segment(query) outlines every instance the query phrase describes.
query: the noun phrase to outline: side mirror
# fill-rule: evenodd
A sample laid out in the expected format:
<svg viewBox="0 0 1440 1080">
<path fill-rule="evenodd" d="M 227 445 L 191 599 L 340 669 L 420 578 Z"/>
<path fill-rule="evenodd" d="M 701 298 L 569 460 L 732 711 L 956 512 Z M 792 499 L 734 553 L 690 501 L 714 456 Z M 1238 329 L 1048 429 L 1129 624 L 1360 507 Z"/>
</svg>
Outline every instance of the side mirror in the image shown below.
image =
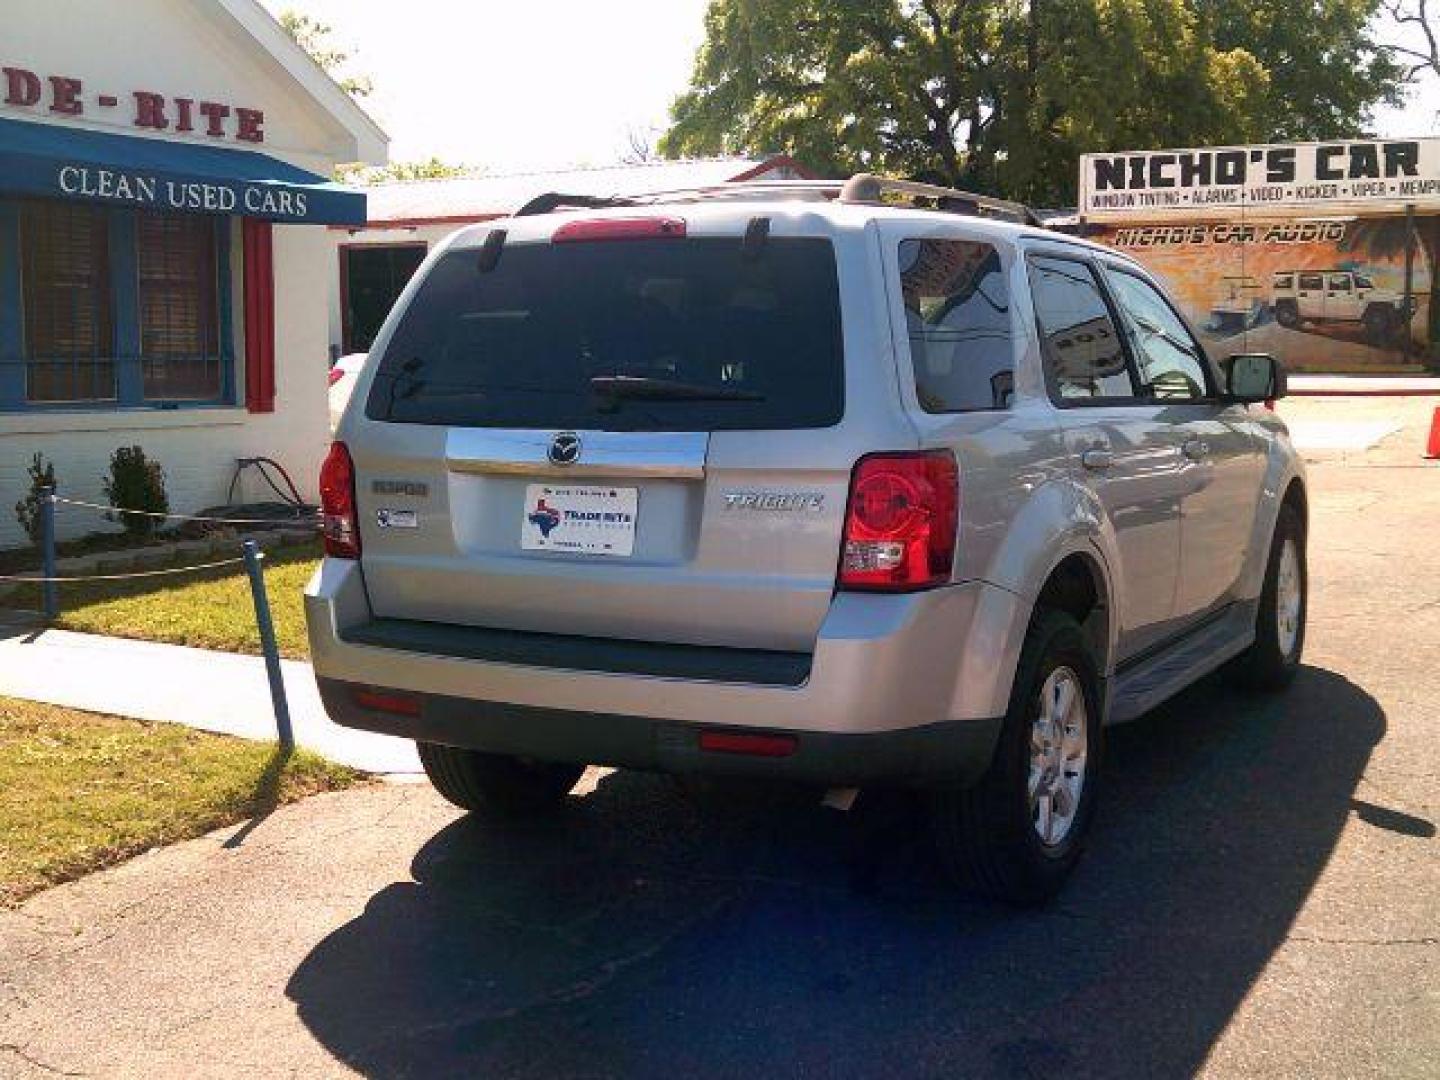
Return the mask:
<svg viewBox="0 0 1440 1080">
<path fill-rule="evenodd" d="M 1225 387 L 1225 398 L 1232 402 L 1248 404 L 1275 400 L 1284 397 L 1287 391 L 1286 375 L 1283 367 L 1276 358 L 1268 354 L 1234 354 L 1226 358 L 1221 364 Z"/>
</svg>

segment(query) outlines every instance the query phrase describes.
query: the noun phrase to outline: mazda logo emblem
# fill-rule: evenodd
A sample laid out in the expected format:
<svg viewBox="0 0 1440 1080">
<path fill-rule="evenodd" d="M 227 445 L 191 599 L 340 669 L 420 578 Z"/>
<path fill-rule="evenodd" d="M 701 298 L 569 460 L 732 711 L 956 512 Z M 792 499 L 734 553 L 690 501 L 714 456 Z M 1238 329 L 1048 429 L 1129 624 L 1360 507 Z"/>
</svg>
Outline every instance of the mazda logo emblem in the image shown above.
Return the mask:
<svg viewBox="0 0 1440 1080">
<path fill-rule="evenodd" d="M 575 463 L 579 458 L 582 446 L 580 437 L 575 432 L 562 432 L 555 435 L 550 444 L 547 454 L 549 461 L 556 465 L 570 465 Z"/>
</svg>

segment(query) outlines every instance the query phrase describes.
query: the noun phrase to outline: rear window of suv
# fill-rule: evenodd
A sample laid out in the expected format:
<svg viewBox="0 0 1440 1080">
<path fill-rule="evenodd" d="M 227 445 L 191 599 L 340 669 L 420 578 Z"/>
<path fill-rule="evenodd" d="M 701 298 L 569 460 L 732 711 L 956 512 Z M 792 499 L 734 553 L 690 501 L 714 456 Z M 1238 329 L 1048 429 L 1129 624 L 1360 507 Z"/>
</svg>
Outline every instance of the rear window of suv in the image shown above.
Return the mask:
<svg viewBox="0 0 1440 1080">
<path fill-rule="evenodd" d="M 505 245 L 493 269 L 482 271 L 478 249 L 458 250 L 442 256 L 422 282 L 386 348 L 365 407 L 368 418 L 393 422 L 480 427 L 676 431 L 813 428 L 830 426 L 842 419 L 844 373 L 838 283 L 833 245 L 824 239 L 770 238 L 750 252 L 739 238 L 658 239 Z"/>
</svg>

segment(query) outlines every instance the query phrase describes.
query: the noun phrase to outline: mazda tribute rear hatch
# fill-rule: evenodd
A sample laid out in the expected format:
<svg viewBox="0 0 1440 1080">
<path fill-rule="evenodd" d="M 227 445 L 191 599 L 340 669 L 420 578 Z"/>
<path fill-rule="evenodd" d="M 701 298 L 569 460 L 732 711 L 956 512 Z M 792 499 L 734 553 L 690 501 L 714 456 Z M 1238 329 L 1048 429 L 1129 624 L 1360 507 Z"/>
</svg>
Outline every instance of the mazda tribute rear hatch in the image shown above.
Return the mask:
<svg viewBox="0 0 1440 1080">
<path fill-rule="evenodd" d="M 680 219 L 603 219 L 562 225 L 551 242 L 490 242 L 451 250 L 433 263 L 393 328 L 364 406 L 366 438 L 354 447 L 365 581 L 376 616 L 571 635 L 808 651 L 831 601 L 852 455 L 837 452 L 831 436 L 846 412 L 842 321 L 835 249 L 827 238 L 776 236 L 740 224 L 735 236 L 688 236 Z"/>
</svg>

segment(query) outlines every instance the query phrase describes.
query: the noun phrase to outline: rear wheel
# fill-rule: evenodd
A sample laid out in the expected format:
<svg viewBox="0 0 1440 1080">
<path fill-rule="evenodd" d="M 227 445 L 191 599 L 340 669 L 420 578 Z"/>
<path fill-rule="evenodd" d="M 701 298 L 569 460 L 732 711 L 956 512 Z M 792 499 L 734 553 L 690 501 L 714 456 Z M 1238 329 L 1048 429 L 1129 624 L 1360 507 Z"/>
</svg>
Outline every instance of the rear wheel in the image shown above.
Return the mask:
<svg viewBox="0 0 1440 1080">
<path fill-rule="evenodd" d="M 538 816 L 558 807 L 584 771 L 584 766 L 530 761 L 426 742 L 416 742 L 420 760 L 431 783 L 444 798 L 462 809 L 492 817 L 514 819 Z"/>
<path fill-rule="evenodd" d="M 940 858 L 959 883 L 1018 906 L 1042 902 L 1057 893 L 1079 858 L 1092 815 L 1101 751 L 1101 699 L 1098 667 L 1075 620 L 1067 614 L 1042 609 L 1034 618 L 1022 650 L 1011 701 L 989 769 L 978 783 L 971 788 L 945 787 L 932 792 L 932 820 Z"/>
<path fill-rule="evenodd" d="M 1298 670 L 1304 644 L 1308 598 L 1308 577 L 1305 555 L 1305 534 L 1300 516 L 1293 506 L 1284 504 L 1278 515 L 1257 612 L 1255 639 L 1252 645 L 1233 662 L 1232 671 L 1241 683 L 1253 689 L 1275 692 L 1288 686 Z"/>
<path fill-rule="evenodd" d="M 1282 327 L 1293 328 L 1299 325 L 1300 321 L 1297 307 L 1291 303 L 1276 304 L 1275 311 L 1276 320 Z"/>
<path fill-rule="evenodd" d="M 1384 307 L 1376 306 L 1370 308 L 1364 313 L 1363 322 L 1367 337 L 1370 342 L 1377 345 L 1382 345 L 1388 343 L 1394 335 L 1394 321 L 1391 311 Z"/>
</svg>

